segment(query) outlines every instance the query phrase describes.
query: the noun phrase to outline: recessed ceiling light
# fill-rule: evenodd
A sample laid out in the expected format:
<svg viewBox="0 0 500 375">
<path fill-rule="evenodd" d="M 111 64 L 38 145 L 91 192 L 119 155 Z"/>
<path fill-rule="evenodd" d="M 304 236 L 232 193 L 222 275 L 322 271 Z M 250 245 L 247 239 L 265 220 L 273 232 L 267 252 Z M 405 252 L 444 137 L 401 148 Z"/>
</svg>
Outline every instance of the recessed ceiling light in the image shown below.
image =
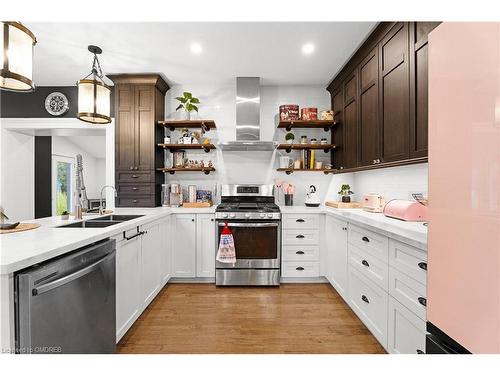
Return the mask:
<svg viewBox="0 0 500 375">
<path fill-rule="evenodd" d="M 200 54 L 203 50 L 203 49 L 200 43 L 195 42 L 190 45 L 190 49 L 193 54 Z"/>
<path fill-rule="evenodd" d="M 311 43 L 307 43 L 302 46 L 302 53 L 305 55 L 309 55 L 313 53 L 315 49 L 315 45 Z"/>
</svg>

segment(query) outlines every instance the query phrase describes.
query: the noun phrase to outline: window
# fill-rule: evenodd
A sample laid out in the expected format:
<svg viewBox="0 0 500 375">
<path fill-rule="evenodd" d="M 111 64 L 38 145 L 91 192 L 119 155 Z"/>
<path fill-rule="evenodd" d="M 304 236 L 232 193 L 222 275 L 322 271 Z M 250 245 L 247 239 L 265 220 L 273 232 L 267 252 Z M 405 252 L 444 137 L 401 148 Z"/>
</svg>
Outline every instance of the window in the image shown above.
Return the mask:
<svg viewBox="0 0 500 375">
<path fill-rule="evenodd" d="M 75 162 L 73 158 L 55 155 L 52 155 L 52 209 L 53 215 L 61 215 L 64 211 L 71 212 L 73 208 L 75 195 Z"/>
</svg>

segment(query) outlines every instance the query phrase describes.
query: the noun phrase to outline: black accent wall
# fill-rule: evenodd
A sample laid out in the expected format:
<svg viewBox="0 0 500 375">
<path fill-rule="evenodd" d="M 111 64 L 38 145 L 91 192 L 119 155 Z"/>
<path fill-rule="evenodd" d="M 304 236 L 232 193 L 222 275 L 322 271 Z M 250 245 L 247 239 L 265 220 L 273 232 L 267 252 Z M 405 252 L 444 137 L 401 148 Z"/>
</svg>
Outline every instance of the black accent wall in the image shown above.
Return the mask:
<svg viewBox="0 0 500 375">
<path fill-rule="evenodd" d="M 56 117 L 76 117 L 78 109 L 78 91 L 76 86 L 38 86 L 34 92 L 26 93 L 22 93 L 6 91 L 0 91 L 0 118 L 49 118 L 54 117 L 45 110 L 45 98 L 51 93 L 56 91 L 64 94 L 68 98 L 69 104 L 69 109 L 64 115 Z M 111 116 L 114 116 L 113 101 L 113 93 L 111 94 Z"/>
<path fill-rule="evenodd" d="M 51 147 L 52 141 L 50 136 L 35 136 L 34 158 L 35 176 L 34 174 L 35 188 L 35 195 L 34 199 L 35 207 L 35 218 L 40 218 L 47 217 L 52 215 L 52 209 L 51 172 L 51 164 L 52 156 Z"/>
</svg>

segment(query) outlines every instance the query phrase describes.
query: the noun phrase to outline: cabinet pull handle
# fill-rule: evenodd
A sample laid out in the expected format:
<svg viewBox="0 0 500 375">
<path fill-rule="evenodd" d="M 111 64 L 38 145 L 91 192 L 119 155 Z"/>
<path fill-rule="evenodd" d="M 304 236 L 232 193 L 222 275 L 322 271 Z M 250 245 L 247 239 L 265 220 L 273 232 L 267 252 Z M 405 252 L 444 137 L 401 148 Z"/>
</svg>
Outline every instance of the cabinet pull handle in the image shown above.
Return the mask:
<svg viewBox="0 0 500 375">
<path fill-rule="evenodd" d="M 304 235 L 297 235 L 296 237 L 297 239 L 301 239 L 304 238 Z"/>
<path fill-rule="evenodd" d="M 132 190 L 136 191 L 139 189 L 137 187 L 133 187 Z"/>
<path fill-rule="evenodd" d="M 133 178 L 138 178 L 138 175 L 133 174 L 132 177 Z"/>
<path fill-rule="evenodd" d="M 295 252 L 297 253 L 295 254 L 302 255 L 304 254 L 304 251 L 299 251 L 301 250 Z"/>
<path fill-rule="evenodd" d="M 297 219 L 296 222 L 301 223 L 305 222 L 304 219 Z"/>
<path fill-rule="evenodd" d="M 212 222 L 215 220 L 212 218 L 211 221 Z"/>
<path fill-rule="evenodd" d="M 134 170 L 138 170 L 138 167 L 136 166 L 135 165 Z"/>
<path fill-rule="evenodd" d="M 124 237 L 127 241 L 133 239 L 146 233 L 148 232 L 145 231 L 141 231 L 129 237 L 126 237 L 124 233 Z"/>
<path fill-rule="evenodd" d="M 137 203 L 137 199 L 136 201 L 135 199 L 131 202 L 136 203 Z"/>
<path fill-rule="evenodd" d="M 192 222 L 196 221 L 194 220 L 196 219 L 191 219 Z"/>
<path fill-rule="evenodd" d="M 419 264 L 418 262 L 418 267 L 424 270 L 427 270 L 427 263 L 425 262 L 420 262 Z"/>
<path fill-rule="evenodd" d="M 362 239 L 364 242 L 370 242 L 369 238 L 368 238 L 365 236 L 363 236 Z"/>
<path fill-rule="evenodd" d="M 426 306 L 426 298 L 422 297 L 418 297 L 418 301 L 421 305 Z"/>
<path fill-rule="evenodd" d="M 362 260 L 361 264 L 362 262 L 362 266 L 363 265 L 367 267 L 369 267 L 369 263 L 365 260 Z"/>
<path fill-rule="evenodd" d="M 423 351 L 419 349 L 417 349 L 416 352 L 418 354 L 425 354 L 424 351 Z"/>
<path fill-rule="evenodd" d="M 130 166 L 129 169 L 132 170 L 133 170 L 133 166 Z"/>
<path fill-rule="evenodd" d="M 304 268 L 300 266 L 296 268 L 296 270 L 301 271 L 305 270 L 304 269 Z"/>
<path fill-rule="evenodd" d="M 364 295 L 362 295 L 361 298 L 365 303 L 369 303 L 369 302 L 368 298 Z"/>
</svg>

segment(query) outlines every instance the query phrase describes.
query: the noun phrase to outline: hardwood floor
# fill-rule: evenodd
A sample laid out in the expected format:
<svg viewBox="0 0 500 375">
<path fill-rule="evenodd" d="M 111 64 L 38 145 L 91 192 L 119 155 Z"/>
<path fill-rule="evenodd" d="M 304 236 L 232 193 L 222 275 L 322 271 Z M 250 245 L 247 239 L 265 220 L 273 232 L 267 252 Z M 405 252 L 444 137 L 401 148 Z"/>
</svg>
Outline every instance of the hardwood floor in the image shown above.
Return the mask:
<svg viewBox="0 0 500 375">
<path fill-rule="evenodd" d="M 156 298 L 120 342 L 118 346 L 118 353 L 312 353 L 386 353 L 382 347 L 329 284 L 282 284 L 279 288 L 233 287 L 217 287 L 213 284 L 169 284 Z"/>
</svg>

